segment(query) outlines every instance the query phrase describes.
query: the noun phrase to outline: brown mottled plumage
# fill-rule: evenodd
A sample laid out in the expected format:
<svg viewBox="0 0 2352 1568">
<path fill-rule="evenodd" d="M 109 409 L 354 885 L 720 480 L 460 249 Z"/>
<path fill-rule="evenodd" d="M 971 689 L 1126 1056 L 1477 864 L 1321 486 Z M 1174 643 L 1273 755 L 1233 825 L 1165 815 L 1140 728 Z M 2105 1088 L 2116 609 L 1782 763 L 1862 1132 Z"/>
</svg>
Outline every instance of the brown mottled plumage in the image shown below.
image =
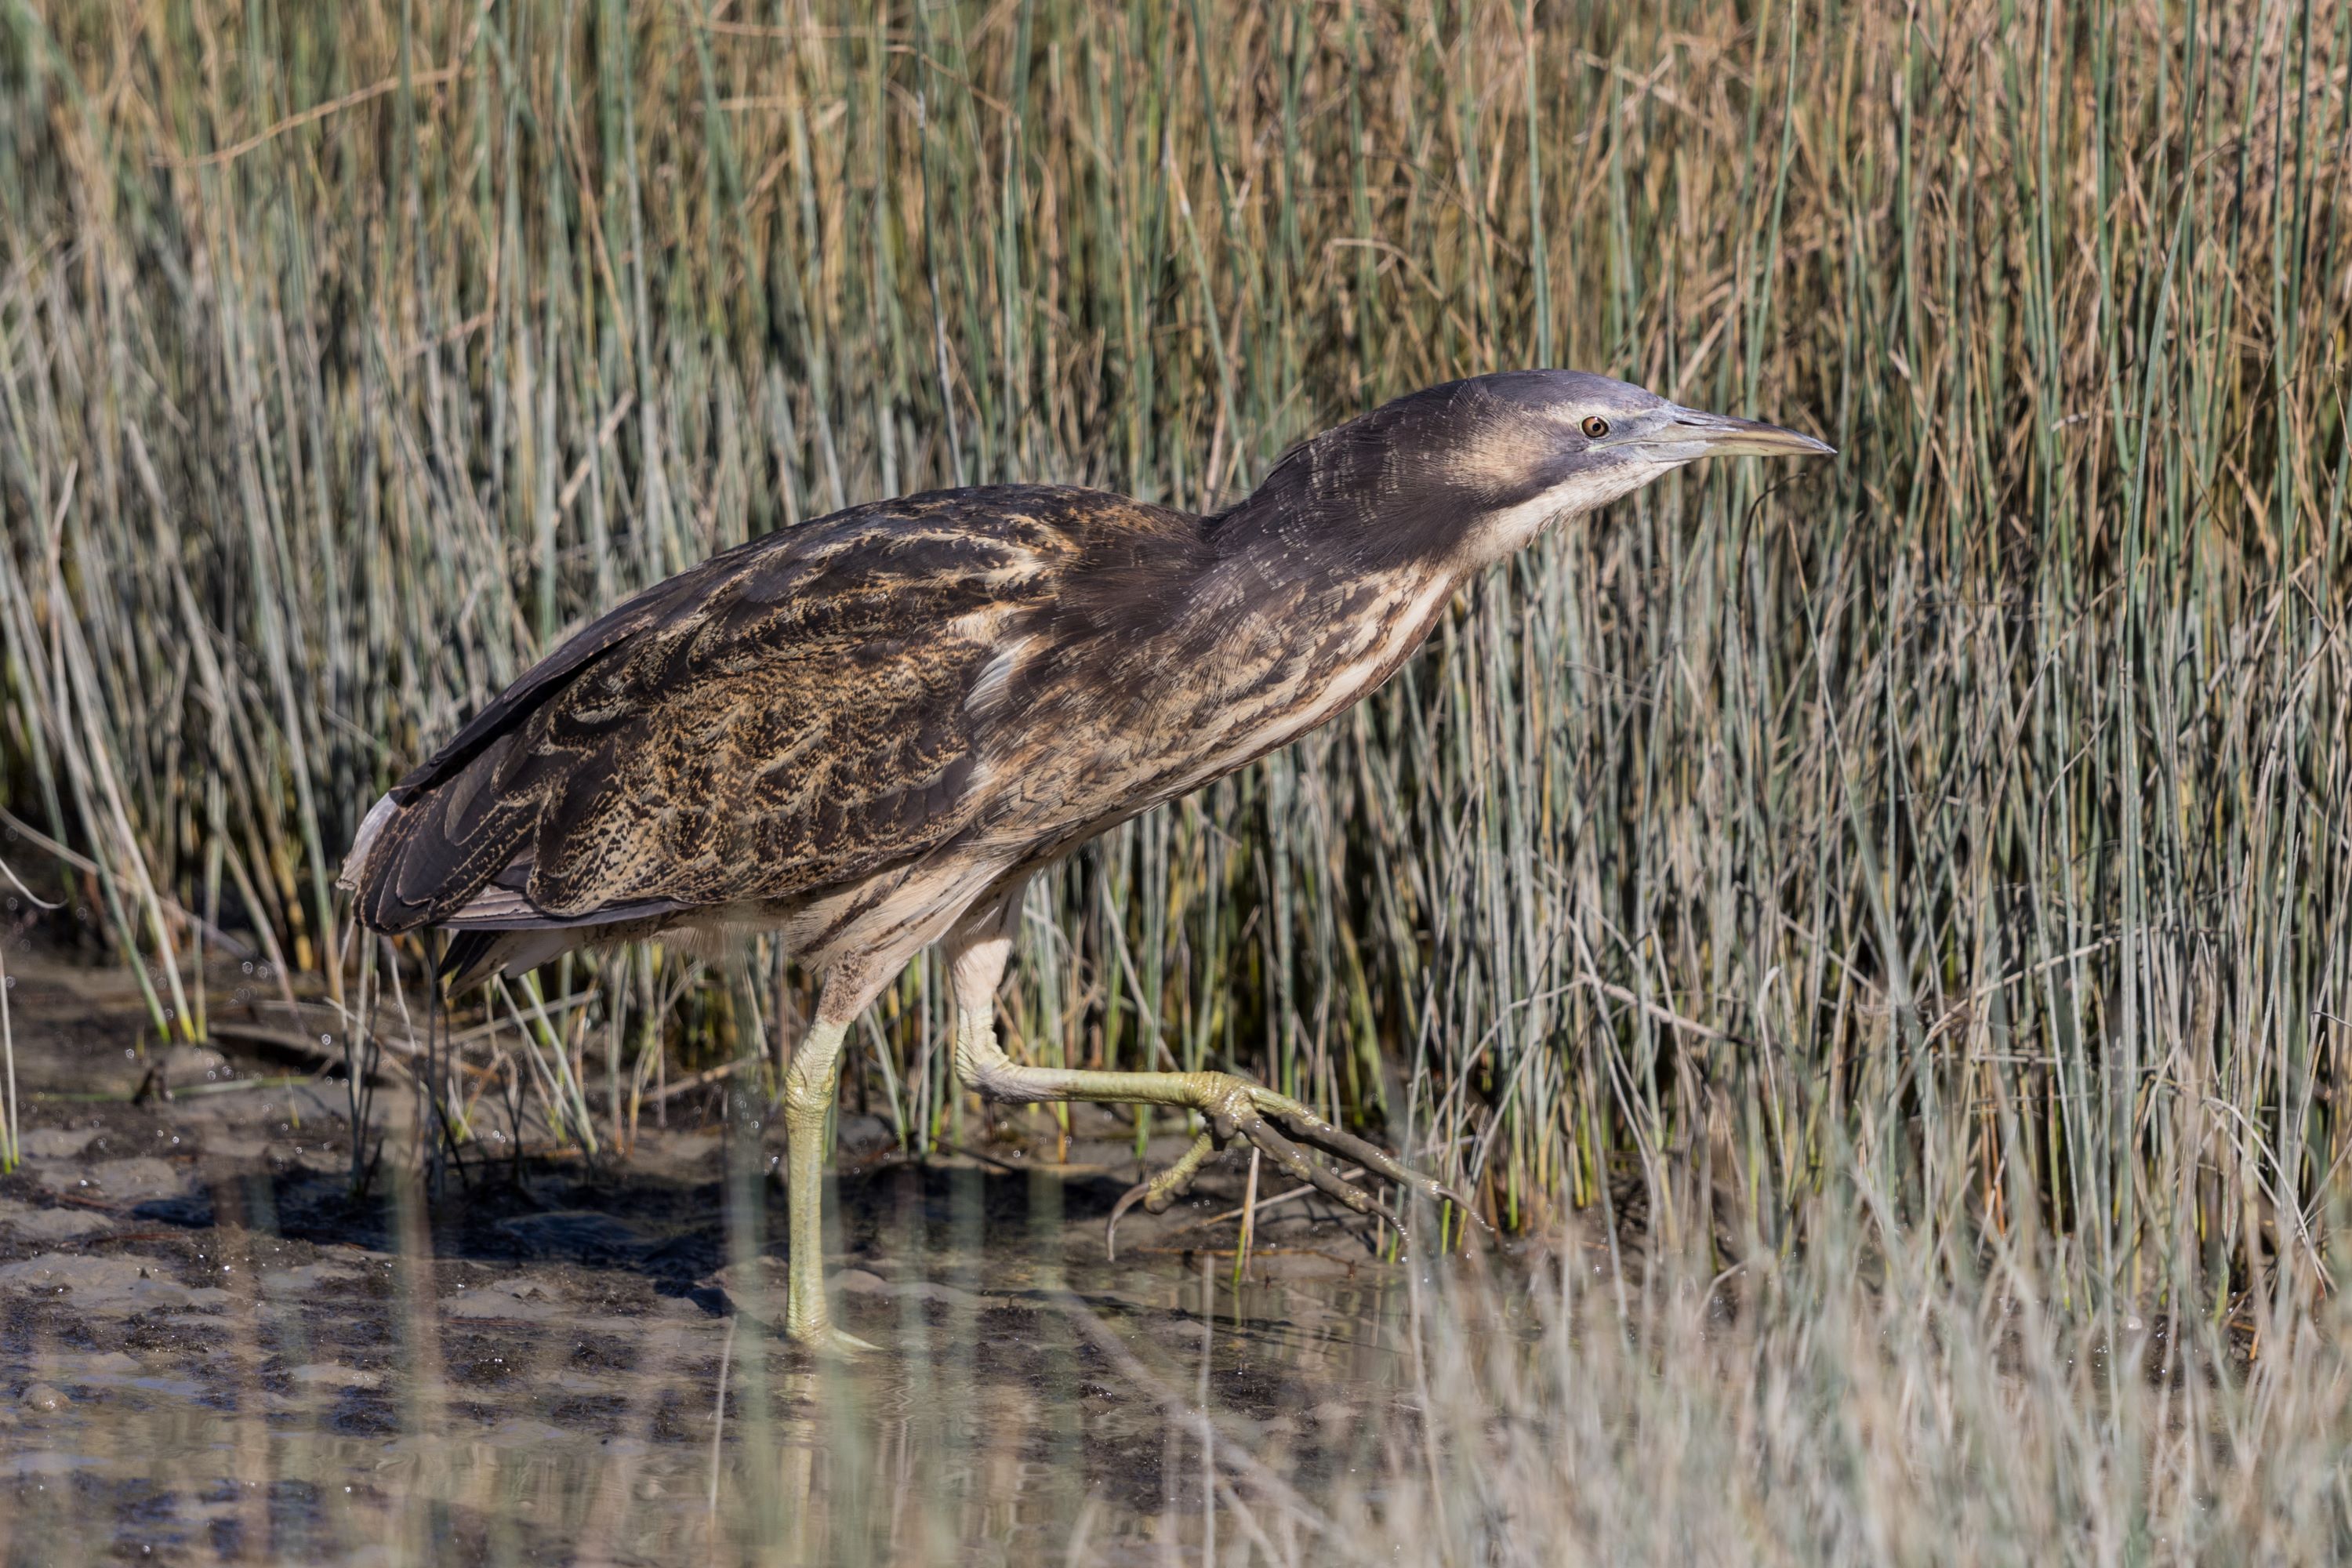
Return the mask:
<svg viewBox="0 0 2352 1568">
<path fill-rule="evenodd" d="M 1129 518 L 1107 519 L 1083 492 L 1012 489 L 942 493 L 863 507 L 727 552 L 637 596 L 580 634 L 510 688 L 429 762 L 399 784 L 356 872 L 362 919 L 381 931 L 441 924 L 467 933 L 563 930 L 580 941 L 674 925 L 786 921 L 807 899 L 940 852 L 971 829 L 989 792 L 975 788 L 1003 668 L 983 684 L 1005 647 L 1004 631 L 1050 614 L 1057 589 L 1084 555 L 1090 511 L 1098 546 Z M 511 938 L 468 944 L 475 969 L 546 948 Z"/>
<path fill-rule="evenodd" d="M 1439 1191 L 1289 1100 L 1215 1075 L 1071 1075 L 1014 1066 L 994 1044 L 989 1012 L 1020 889 L 1033 872 L 1117 823 L 1205 784 L 1320 724 L 1380 686 L 1423 641 L 1459 584 L 1564 516 L 1591 510 L 1707 452 L 1827 451 L 1785 430 L 1683 410 L 1632 385 L 1576 373 L 1527 371 L 1453 383 L 1401 399 L 1297 447 L 1239 507 L 1204 518 L 1082 489 L 1010 485 L 946 491 L 864 505 L 734 548 L 637 595 L 571 639 L 508 689 L 371 811 L 344 870 L 362 922 L 383 932 L 447 927 L 458 983 L 535 964 L 571 946 L 670 931 L 769 930 L 826 978 L 800 1114 L 828 1100 L 839 1030 L 915 952 L 945 937 L 957 964 L 960 1067 L 972 1086 L 1000 1098 L 1148 1099 L 1194 1106 L 1223 1138 L 1238 1131 L 1359 1208 L 1370 1201 L 1303 1157 L 1264 1118 L 1391 1178 Z M 794 1329 L 829 1337 L 818 1282 L 795 1276 Z M 1149 1194 L 1162 1200 L 1190 1173 L 1190 1163 Z M 795 1135 L 797 1185 L 814 1182 Z"/>
</svg>

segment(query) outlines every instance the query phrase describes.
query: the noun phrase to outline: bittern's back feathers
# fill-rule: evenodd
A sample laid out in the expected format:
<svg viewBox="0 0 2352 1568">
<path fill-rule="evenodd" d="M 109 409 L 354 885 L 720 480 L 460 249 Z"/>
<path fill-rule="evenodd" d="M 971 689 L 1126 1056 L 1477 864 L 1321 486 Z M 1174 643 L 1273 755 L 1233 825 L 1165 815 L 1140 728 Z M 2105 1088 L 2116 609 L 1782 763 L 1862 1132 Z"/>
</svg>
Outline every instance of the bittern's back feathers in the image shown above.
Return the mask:
<svg viewBox="0 0 2352 1568">
<path fill-rule="evenodd" d="M 1001 724 L 1024 670 L 1076 643 L 1134 631 L 1203 552 L 1198 519 L 1098 492 L 1038 486 L 940 492 L 862 507 L 726 552 L 620 605 L 535 666 L 378 805 L 343 873 L 365 924 L 394 932 L 429 924 L 508 930 L 633 920 L 677 909 L 779 898 L 862 876 L 950 839 L 972 822 L 982 729 Z"/>
</svg>

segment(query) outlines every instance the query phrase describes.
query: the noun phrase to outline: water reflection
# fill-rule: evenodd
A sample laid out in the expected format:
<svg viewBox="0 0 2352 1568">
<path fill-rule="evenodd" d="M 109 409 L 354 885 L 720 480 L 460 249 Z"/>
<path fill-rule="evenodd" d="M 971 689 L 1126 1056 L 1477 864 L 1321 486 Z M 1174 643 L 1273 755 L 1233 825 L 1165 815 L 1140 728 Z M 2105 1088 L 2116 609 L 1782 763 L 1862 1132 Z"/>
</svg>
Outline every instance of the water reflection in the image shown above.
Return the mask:
<svg viewBox="0 0 2352 1568">
<path fill-rule="evenodd" d="M 845 1325 L 887 1349 L 857 1365 L 814 1363 L 781 1342 L 781 1208 L 756 1169 L 653 1200 L 625 1181 L 546 1179 L 532 1193 L 536 1214 L 469 1220 L 407 1199 L 391 1206 L 381 1247 L 352 1246 L 275 1219 L 305 1197 L 262 1185 L 238 1228 L 110 1233 L 0 1264 L 9 1408 L 0 1415 L 0 1548 L 7 1561 L 485 1562 L 874 1563 L 1192 1561 L 1268 1529 L 1265 1499 L 1288 1496 L 1311 1511 L 1338 1479 L 1375 1463 L 1384 1425 L 1409 1415 L 1400 1276 L 1361 1235 L 1300 1217 L 1262 1231 L 1265 1250 L 1236 1288 L 1228 1257 L 1183 1249 L 1233 1234 L 1181 1228 L 1201 1210 L 1133 1226 L 1118 1265 L 1104 1263 L 1098 1226 L 1118 1181 L 991 1169 L 887 1169 L 847 1188 L 836 1268 Z"/>
</svg>

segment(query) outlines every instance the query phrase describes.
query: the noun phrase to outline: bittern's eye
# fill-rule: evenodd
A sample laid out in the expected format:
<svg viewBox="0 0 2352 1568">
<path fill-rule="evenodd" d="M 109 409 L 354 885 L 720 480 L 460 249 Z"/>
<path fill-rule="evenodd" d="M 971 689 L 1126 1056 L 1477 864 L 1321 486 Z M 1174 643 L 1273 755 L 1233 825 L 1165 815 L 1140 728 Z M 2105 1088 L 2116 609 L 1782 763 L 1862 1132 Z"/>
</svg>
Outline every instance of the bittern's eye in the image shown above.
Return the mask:
<svg viewBox="0 0 2352 1568">
<path fill-rule="evenodd" d="M 1610 430 L 1610 426 L 1606 420 L 1597 416 L 1586 417 L 1581 424 L 1582 432 L 1591 439 L 1598 440 L 1607 436 Z"/>
</svg>

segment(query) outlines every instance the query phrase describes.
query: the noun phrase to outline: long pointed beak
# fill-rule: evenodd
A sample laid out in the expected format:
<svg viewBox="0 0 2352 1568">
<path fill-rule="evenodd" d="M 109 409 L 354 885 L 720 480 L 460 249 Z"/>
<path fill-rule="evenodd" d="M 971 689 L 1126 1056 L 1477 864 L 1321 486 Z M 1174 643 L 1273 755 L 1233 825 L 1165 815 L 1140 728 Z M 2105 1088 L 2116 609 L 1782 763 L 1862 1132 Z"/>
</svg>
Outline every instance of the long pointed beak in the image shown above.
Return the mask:
<svg viewBox="0 0 2352 1568">
<path fill-rule="evenodd" d="M 1820 439 L 1762 422 L 1678 407 L 1673 410 L 1669 422 L 1660 426 L 1652 439 L 1663 447 L 1691 447 L 1690 458 L 1723 456 L 1796 457 L 1835 456 L 1835 449 Z"/>
</svg>

